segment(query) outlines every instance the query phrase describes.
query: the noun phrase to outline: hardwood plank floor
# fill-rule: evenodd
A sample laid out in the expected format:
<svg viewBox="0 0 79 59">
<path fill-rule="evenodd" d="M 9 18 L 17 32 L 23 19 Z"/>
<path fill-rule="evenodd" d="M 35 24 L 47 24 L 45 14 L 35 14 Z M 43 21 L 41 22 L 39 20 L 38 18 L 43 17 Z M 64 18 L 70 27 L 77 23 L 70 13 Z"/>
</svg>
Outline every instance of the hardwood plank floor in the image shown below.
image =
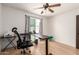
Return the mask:
<svg viewBox="0 0 79 59">
<path fill-rule="evenodd" d="M 65 45 L 54 41 L 55 42 L 52 41 L 51 43 L 49 40 L 49 54 L 50 52 L 54 55 L 79 55 L 79 49 L 76 49 L 70 46 Z M 40 41 L 38 45 L 39 46 L 34 46 L 30 48 L 32 56 L 33 55 L 45 55 L 45 41 Z M 1 52 L 0 54 L 3 55 L 20 55 L 20 49 L 16 49 L 10 48 L 11 49 L 7 49 L 5 52 Z"/>
</svg>

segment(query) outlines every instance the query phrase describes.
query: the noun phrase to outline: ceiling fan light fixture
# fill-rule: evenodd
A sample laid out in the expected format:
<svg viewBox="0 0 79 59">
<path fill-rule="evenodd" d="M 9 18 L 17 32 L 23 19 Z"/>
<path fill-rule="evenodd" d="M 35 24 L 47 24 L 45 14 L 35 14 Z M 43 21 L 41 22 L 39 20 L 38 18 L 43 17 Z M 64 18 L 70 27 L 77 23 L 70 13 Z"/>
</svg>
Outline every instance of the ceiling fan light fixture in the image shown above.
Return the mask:
<svg viewBox="0 0 79 59">
<path fill-rule="evenodd" d="M 42 15 L 44 12 L 45 11 L 45 12 L 45 14 L 47 10 L 51 12 L 52 14 L 54 11 L 54 10 L 50 8 L 58 7 L 62 5 L 58 3 L 58 4 L 49 5 L 49 3 L 47 3 L 43 5 L 44 6 L 37 9 L 43 9 L 44 10 L 43 12 L 42 10 L 41 13 Z"/>
<path fill-rule="evenodd" d="M 41 14 L 45 13 L 43 12 L 45 11 L 41 11 Z"/>
</svg>

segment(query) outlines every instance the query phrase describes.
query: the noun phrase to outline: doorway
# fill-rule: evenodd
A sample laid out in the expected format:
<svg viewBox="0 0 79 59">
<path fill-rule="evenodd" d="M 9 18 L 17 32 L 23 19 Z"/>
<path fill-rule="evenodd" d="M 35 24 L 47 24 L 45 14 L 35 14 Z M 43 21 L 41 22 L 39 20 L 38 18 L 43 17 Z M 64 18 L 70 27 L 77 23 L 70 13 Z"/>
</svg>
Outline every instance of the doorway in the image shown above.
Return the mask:
<svg viewBox="0 0 79 59">
<path fill-rule="evenodd" d="M 79 15 L 77 15 L 76 18 L 76 48 L 79 49 Z"/>
</svg>

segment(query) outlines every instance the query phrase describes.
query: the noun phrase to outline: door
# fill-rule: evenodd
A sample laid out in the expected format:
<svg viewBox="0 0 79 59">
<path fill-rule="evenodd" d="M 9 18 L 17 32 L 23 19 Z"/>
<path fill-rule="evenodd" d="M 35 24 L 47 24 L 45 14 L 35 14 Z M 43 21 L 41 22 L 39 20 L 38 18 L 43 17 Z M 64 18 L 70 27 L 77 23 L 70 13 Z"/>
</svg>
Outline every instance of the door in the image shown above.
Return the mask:
<svg viewBox="0 0 79 59">
<path fill-rule="evenodd" d="M 77 15 L 76 18 L 76 48 L 79 49 L 79 15 Z"/>
</svg>

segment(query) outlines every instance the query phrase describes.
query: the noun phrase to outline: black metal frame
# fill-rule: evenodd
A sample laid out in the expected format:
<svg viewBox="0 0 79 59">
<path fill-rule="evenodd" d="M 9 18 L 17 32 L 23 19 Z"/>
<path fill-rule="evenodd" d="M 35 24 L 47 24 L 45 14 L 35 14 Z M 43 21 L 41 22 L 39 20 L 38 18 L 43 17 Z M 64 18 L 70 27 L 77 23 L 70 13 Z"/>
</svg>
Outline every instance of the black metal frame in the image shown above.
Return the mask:
<svg viewBox="0 0 79 59">
<path fill-rule="evenodd" d="M 48 39 L 46 38 L 45 42 L 46 48 L 45 46 L 46 51 L 46 55 L 48 55 Z"/>
<path fill-rule="evenodd" d="M 14 41 L 16 37 L 14 36 L 5 36 L 7 37 L 2 37 L 2 39 L 7 39 L 9 43 L 1 50 L 4 51 L 5 51 L 10 44 L 11 44 L 14 49 L 16 49 L 16 45 L 12 42 Z"/>
</svg>

